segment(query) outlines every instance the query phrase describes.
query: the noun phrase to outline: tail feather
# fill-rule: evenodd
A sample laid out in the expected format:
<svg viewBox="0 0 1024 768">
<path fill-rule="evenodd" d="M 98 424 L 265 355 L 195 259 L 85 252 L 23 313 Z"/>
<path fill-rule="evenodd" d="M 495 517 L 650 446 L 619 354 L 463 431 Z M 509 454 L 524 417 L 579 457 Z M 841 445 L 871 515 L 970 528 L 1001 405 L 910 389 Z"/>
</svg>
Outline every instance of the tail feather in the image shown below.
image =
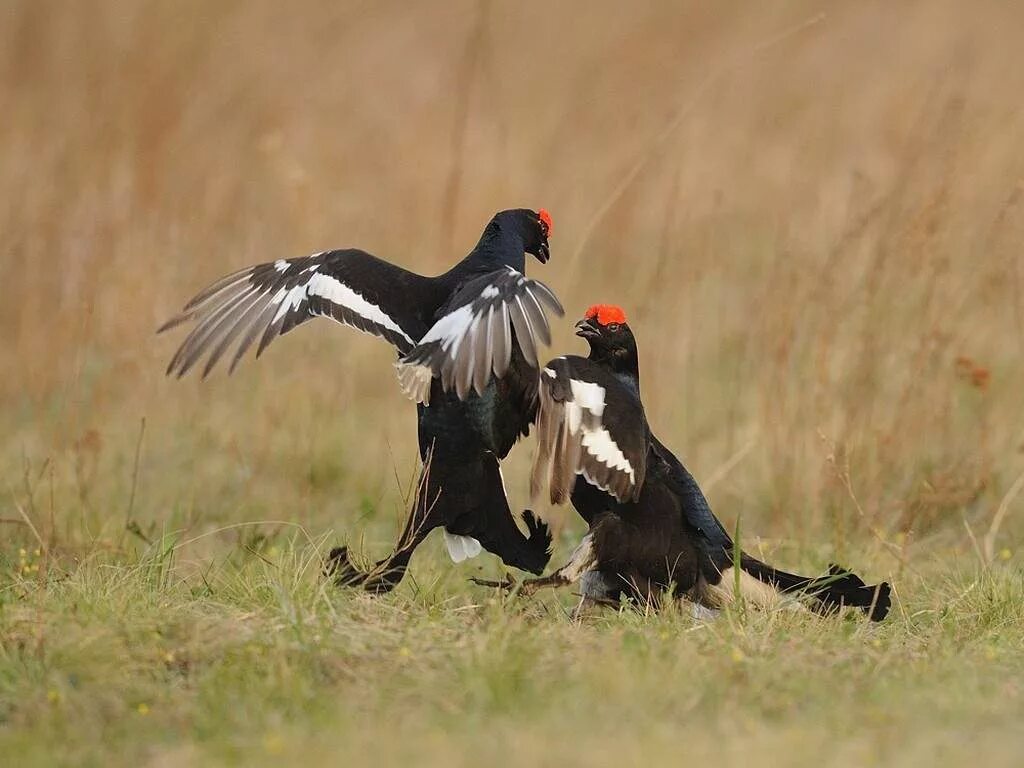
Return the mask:
<svg viewBox="0 0 1024 768">
<path fill-rule="evenodd" d="M 776 569 L 744 553 L 740 565 L 742 570 L 762 582 L 773 585 L 780 593 L 802 593 L 815 599 L 823 612 L 833 612 L 845 606 L 857 607 L 864 611 L 872 621 L 882 621 L 891 608 L 890 586 L 886 581 L 876 585 L 868 585 L 854 573 L 835 564 L 830 564 L 827 575 L 815 577 L 799 576 Z"/>
</svg>

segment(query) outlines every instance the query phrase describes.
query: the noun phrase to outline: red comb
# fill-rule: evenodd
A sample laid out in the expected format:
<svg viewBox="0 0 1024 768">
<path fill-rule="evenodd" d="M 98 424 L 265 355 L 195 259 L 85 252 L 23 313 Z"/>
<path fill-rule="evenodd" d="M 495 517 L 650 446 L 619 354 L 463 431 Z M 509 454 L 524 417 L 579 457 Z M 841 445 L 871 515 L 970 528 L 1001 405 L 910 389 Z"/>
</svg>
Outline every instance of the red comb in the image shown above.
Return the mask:
<svg viewBox="0 0 1024 768">
<path fill-rule="evenodd" d="M 541 221 L 545 225 L 547 237 L 550 237 L 552 232 L 553 226 L 552 218 L 546 209 L 540 209 L 538 214 Z"/>
<path fill-rule="evenodd" d="M 626 324 L 626 317 L 624 311 L 616 305 L 598 304 L 588 308 L 585 314 L 585 319 L 593 319 L 596 317 L 600 325 L 605 326 L 613 323 Z"/>
</svg>

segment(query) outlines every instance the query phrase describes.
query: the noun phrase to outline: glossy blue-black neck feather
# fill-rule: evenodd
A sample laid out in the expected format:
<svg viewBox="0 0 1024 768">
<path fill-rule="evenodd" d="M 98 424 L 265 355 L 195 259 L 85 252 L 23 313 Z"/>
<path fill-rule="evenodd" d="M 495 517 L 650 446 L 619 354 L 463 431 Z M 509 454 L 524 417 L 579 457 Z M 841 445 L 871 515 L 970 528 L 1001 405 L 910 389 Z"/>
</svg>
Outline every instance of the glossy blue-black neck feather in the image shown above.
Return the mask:
<svg viewBox="0 0 1024 768">
<path fill-rule="evenodd" d="M 536 214 L 524 209 L 499 212 L 493 217 L 486 227 L 469 258 L 491 268 L 506 266 L 521 272 L 525 272 L 527 229 L 530 224 L 529 216 L 536 218 Z"/>
<path fill-rule="evenodd" d="M 513 209 L 497 213 L 486 226 L 476 246 L 463 260 L 447 273 L 446 277 L 460 280 L 479 274 L 483 274 L 506 266 L 525 274 L 527 252 L 535 253 L 539 236 L 538 214 L 528 209 Z"/>
</svg>

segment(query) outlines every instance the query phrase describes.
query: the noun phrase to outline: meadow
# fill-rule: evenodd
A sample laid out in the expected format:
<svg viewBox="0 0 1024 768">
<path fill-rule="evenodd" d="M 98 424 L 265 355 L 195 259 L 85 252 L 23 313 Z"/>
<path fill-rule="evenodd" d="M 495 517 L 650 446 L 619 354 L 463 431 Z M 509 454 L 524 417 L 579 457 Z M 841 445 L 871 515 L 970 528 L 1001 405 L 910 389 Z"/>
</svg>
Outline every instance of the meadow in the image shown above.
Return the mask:
<svg viewBox="0 0 1024 768">
<path fill-rule="evenodd" d="M 0 765 L 625 765 L 715 761 L 715 765 L 1019 765 L 1024 749 L 1024 111 L 1023 12 L 1006 3 L 543 3 L 251 2 L 6 1 L 0 8 L 0 667 Z M 329 322 L 308 323 L 229 376 L 164 378 L 178 339 L 153 333 L 201 286 L 243 265 L 352 245 L 432 275 L 469 251 L 493 211 L 524 205 L 553 213 L 552 262 L 529 270 L 556 290 L 567 309 L 550 353 L 583 350 L 569 323 L 596 301 L 622 304 L 640 341 L 645 407 L 660 437 L 682 457 L 730 530 L 739 522 L 746 546 L 789 569 L 816 572 L 834 560 L 894 587 L 894 610 L 885 623 L 738 607 L 707 623 L 675 609 L 657 615 L 613 610 L 574 624 L 570 592 L 515 601 L 468 582 L 504 573 L 490 555 L 453 567 L 438 534 L 417 551 L 408 579 L 387 598 L 339 590 L 320 578 L 322 556 L 346 541 L 364 562 L 384 555 L 400 529 L 417 467 L 413 409 L 394 382 L 389 347 Z M 543 506 L 560 564 L 584 530 L 573 510 Z M 513 509 L 527 507 L 530 440 L 514 450 L 505 470 Z"/>
</svg>

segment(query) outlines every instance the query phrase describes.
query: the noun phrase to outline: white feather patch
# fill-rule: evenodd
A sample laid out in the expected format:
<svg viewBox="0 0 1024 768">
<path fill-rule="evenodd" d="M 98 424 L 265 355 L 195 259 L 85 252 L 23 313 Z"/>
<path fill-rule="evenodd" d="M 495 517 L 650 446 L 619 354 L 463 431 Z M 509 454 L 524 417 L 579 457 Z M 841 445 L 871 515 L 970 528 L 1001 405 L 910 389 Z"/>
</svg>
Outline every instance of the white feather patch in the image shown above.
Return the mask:
<svg viewBox="0 0 1024 768">
<path fill-rule="evenodd" d="M 473 314 L 473 307 L 474 301 L 460 307 L 444 316 L 433 325 L 419 342 L 421 344 L 437 340 L 448 356 L 452 358 L 456 357 L 463 339 L 469 337 L 483 317 L 483 313 Z M 486 300 L 491 300 L 500 295 L 500 289 L 494 285 L 488 285 L 480 292 L 480 297 Z M 510 274 L 519 275 L 517 285 L 522 286 L 526 281 L 525 277 L 512 268 L 507 268 Z M 494 309 L 492 304 L 489 309 Z M 513 297 L 518 301 L 519 297 Z"/>
<path fill-rule="evenodd" d="M 456 355 L 461 342 L 477 319 L 473 314 L 471 304 L 467 304 L 444 316 L 433 325 L 420 341 L 420 344 L 433 341 L 439 341 L 443 350 L 452 358 Z"/>
<path fill-rule="evenodd" d="M 430 366 L 415 364 L 406 364 L 399 362 L 395 364 L 401 387 L 408 397 L 415 402 L 429 405 L 430 395 L 433 375 Z"/>
<path fill-rule="evenodd" d="M 444 530 L 445 543 L 449 554 L 454 563 L 459 563 L 477 556 L 482 552 L 482 546 L 479 541 L 474 538 L 450 533 L 446 530 Z"/>
<path fill-rule="evenodd" d="M 314 273 L 305 286 L 308 293 L 325 299 L 335 304 L 343 306 L 367 320 L 379 326 L 398 333 L 411 344 L 415 343 L 396 322 L 376 305 L 370 302 L 336 278 L 322 273 Z"/>
<path fill-rule="evenodd" d="M 574 379 L 570 379 L 573 401 L 599 418 L 603 413 L 605 406 L 605 392 L 604 388 L 595 383 L 582 381 Z"/>
<path fill-rule="evenodd" d="M 635 482 L 635 473 L 628 460 L 611 437 L 610 433 L 603 427 L 596 430 L 585 430 L 581 442 L 584 449 L 592 456 L 600 462 L 610 467 L 627 473 L 630 477 L 631 482 Z"/>
<path fill-rule="evenodd" d="M 279 308 L 271 322 L 276 322 L 290 311 L 298 307 L 306 295 L 306 285 L 298 285 L 290 289 L 280 288 L 271 300 L 271 304 L 279 304 Z"/>
<path fill-rule="evenodd" d="M 635 482 L 635 472 L 627 458 L 604 427 L 588 428 L 584 419 L 584 410 L 600 419 L 605 408 L 605 389 L 596 383 L 570 379 L 572 399 L 565 402 L 564 415 L 570 433 L 576 435 L 582 431 L 580 442 L 583 449 L 593 458 L 611 468 L 627 473 L 631 482 Z M 595 482 L 584 469 L 581 473 L 590 481 Z M 543 369 L 547 372 L 551 369 Z"/>
</svg>

